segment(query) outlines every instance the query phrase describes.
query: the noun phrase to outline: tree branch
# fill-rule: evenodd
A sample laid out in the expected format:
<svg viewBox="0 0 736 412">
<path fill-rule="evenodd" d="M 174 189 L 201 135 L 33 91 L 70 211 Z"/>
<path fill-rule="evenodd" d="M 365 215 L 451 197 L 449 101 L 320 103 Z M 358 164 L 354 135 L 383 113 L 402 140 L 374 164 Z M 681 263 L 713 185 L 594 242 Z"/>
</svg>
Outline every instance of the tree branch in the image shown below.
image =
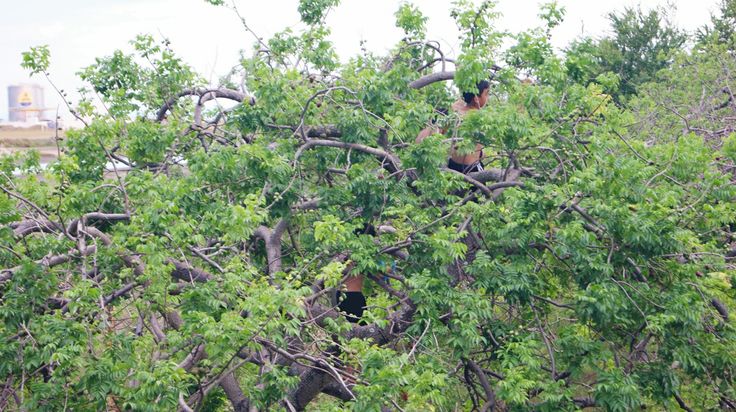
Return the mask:
<svg viewBox="0 0 736 412">
<path fill-rule="evenodd" d="M 288 222 L 287 218 L 282 218 L 274 227 L 274 229 L 270 229 L 265 226 L 259 226 L 254 233 L 254 236 L 260 238 L 264 241 L 266 249 L 268 273 L 271 278 L 273 278 L 274 274 L 281 270 L 282 260 L 282 250 L 281 237 L 288 226 Z"/>
<path fill-rule="evenodd" d="M 244 394 L 236 378 L 233 373 L 229 373 L 220 381 L 220 385 L 224 391 L 228 399 L 232 404 L 234 412 L 249 412 L 250 408 L 250 401 Z"/>
<path fill-rule="evenodd" d="M 473 185 L 487 196 L 491 197 L 493 193 L 486 185 L 479 181 L 466 174 L 460 172 L 443 166 L 442 170 L 448 172 L 461 176 L 465 181 Z"/>
<path fill-rule="evenodd" d="M 298 160 L 304 152 L 318 146 L 331 147 L 347 149 L 351 149 L 372 155 L 379 159 L 382 162 L 384 162 L 384 168 L 391 173 L 401 170 L 401 161 L 394 155 L 382 150 L 361 144 L 322 139 L 310 139 L 298 149 L 295 155 L 295 160 Z"/>
<path fill-rule="evenodd" d="M 474 373 L 478 378 L 480 383 L 484 390 L 486 394 L 486 403 L 481 409 L 481 411 L 491 411 L 495 408 L 496 402 L 495 397 L 495 393 L 492 388 L 483 370 L 473 361 L 469 359 L 466 359 L 466 364 Z"/>
<path fill-rule="evenodd" d="M 420 89 L 434 83 L 442 81 L 450 80 L 454 79 L 455 71 L 442 71 L 429 74 L 422 77 L 409 83 L 409 87 L 413 89 Z"/>
<path fill-rule="evenodd" d="M 693 411 L 684 401 L 678 393 L 675 393 L 674 396 L 677 402 L 680 407 L 681 408 L 687 412 L 693 412 Z"/>
<path fill-rule="evenodd" d="M 505 171 L 501 169 L 497 169 L 488 169 L 478 172 L 469 173 L 468 176 L 482 183 L 490 181 L 494 181 L 499 182 L 503 180 Z"/>
<path fill-rule="evenodd" d="M 200 98 L 199 103 L 200 105 L 206 101 L 216 98 L 225 98 L 243 103 L 247 98 L 250 105 L 255 105 L 255 98 L 247 95 L 239 91 L 225 88 L 212 89 L 200 88 L 192 88 L 183 90 L 167 100 L 157 113 L 156 120 L 159 122 L 163 121 L 166 116 L 166 114 L 180 98 L 187 96 L 199 96 Z"/>
</svg>

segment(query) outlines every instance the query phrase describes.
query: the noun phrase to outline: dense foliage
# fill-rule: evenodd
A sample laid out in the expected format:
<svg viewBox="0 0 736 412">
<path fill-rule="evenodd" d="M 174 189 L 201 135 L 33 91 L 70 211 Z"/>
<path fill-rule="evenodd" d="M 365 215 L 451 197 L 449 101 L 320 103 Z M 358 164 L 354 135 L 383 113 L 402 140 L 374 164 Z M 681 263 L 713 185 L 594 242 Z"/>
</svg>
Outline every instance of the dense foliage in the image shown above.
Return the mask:
<svg viewBox="0 0 736 412">
<path fill-rule="evenodd" d="M 732 0 L 721 0 L 718 14 L 711 15 L 711 22 L 700 28 L 697 33 L 697 40 L 701 43 L 715 43 L 728 46 L 732 50 L 736 49 L 736 1 Z"/>
<path fill-rule="evenodd" d="M 462 35 L 459 56 L 448 56 L 426 34 L 426 18 L 414 5 L 402 4 L 394 16 L 404 36 L 387 57 L 365 52 L 341 64 L 329 41 L 325 17 L 337 0 L 301 0 L 302 30 L 291 28 L 256 43 L 253 54 L 211 89 L 164 43 L 143 35 L 132 42 L 134 52 L 117 51 L 81 71 L 84 98 L 71 109 L 87 126 L 68 133 L 58 160 L 42 169 L 34 152 L 1 158 L 0 211 L 0 409 L 47 410 L 408 410 L 572 410 L 595 407 L 605 410 L 711 410 L 736 408 L 736 333 L 731 312 L 736 306 L 735 242 L 736 58 L 727 44 L 706 41 L 688 53 L 676 51 L 683 41 L 672 31 L 665 66 L 661 49 L 638 51 L 649 67 L 643 75 L 612 69 L 640 63 L 623 53 L 614 60 L 577 46 L 561 56 L 551 47 L 549 35 L 565 14 L 556 4 L 542 6 L 541 27 L 512 35 L 496 31 L 493 2 L 456 1 L 450 11 Z M 348 323 L 334 306 L 334 292 L 348 276 L 364 275 L 368 307 L 361 324 Z M 487 170 L 464 175 L 444 167 L 453 140 L 464 150 L 482 143 Z M 489 104 L 457 121 L 457 115 L 445 111 L 459 95 L 491 76 Z M 621 21 L 635 38 L 657 35 L 652 15 L 626 11 Z M 26 52 L 22 64 L 32 72 L 46 75 L 51 58 L 45 46 Z M 415 144 L 416 133 L 433 122 L 448 130 Z M 624 107 L 613 100 L 636 77 L 637 93 Z"/>
<path fill-rule="evenodd" d="M 624 97 L 636 94 L 638 86 L 654 80 L 657 72 L 669 66 L 673 56 L 687 40 L 686 34 L 670 22 L 668 11 L 664 8 L 653 9 L 645 12 L 640 8 L 626 8 L 622 11 L 609 13 L 608 18 L 611 24 L 612 35 L 598 39 L 587 37 L 573 42 L 568 53 L 568 59 L 587 62 L 579 72 L 572 74 L 578 78 L 593 80 L 606 73 L 613 73 L 618 76 L 619 84 L 617 88 L 608 91 L 619 103 Z"/>
</svg>

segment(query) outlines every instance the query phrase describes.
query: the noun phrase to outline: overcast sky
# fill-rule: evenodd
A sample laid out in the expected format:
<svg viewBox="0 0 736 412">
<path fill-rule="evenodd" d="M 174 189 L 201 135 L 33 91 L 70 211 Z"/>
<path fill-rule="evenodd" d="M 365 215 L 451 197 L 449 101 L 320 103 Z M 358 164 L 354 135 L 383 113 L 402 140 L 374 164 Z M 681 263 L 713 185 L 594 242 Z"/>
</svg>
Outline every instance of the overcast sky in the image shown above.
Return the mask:
<svg viewBox="0 0 736 412">
<path fill-rule="evenodd" d="M 51 76 L 58 87 L 71 91 L 82 85 L 75 74 L 81 68 L 94 62 L 94 58 L 111 54 L 116 49 L 131 50 L 129 41 L 141 33 L 150 33 L 160 39 L 163 35 L 171 41 L 171 46 L 184 60 L 213 83 L 236 63 L 239 50 L 250 47 L 254 39 L 242 27 L 234 13 L 226 8 L 211 6 L 203 0 L 1 0 L 0 5 L 0 119 L 7 119 L 7 85 L 34 81 L 47 88 L 46 106 L 55 108 L 60 102 L 43 78 L 30 78 L 20 66 L 21 53 L 32 46 L 47 44 L 51 51 Z M 361 39 L 369 50 L 381 53 L 390 48 L 402 36 L 395 27 L 393 14 L 402 2 L 395 0 L 342 0 L 341 5 L 331 12 L 327 20 L 336 49 L 343 60 L 359 52 Z M 605 16 L 609 11 L 639 4 L 645 9 L 667 4 L 665 0 L 613 0 L 609 1 L 579 0 L 559 0 L 567 10 L 565 22 L 553 32 L 553 42 L 559 49 L 583 33 L 596 36 L 604 35 L 609 28 Z M 238 8 L 250 27 L 263 38 L 287 27 L 298 27 L 297 0 L 235 0 Z M 439 40 L 452 56 L 457 49 L 457 30 L 449 14 L 452 1 L 434 0 L 414 0 L 428 18 L 428 38 Z M 537 10 L 542 1 L 530 0 L 499 0 L 497 10 L 503 14 L 497 23 L 500 29 L 518 31 L 538 25 Z M 674 20 L 680 27 L 692 31 L 708 21 L 711 13 L 717 11 L 717 0 L 681 0 L 672 2 L 678 7 L 673 13 Z"/>
</svg>

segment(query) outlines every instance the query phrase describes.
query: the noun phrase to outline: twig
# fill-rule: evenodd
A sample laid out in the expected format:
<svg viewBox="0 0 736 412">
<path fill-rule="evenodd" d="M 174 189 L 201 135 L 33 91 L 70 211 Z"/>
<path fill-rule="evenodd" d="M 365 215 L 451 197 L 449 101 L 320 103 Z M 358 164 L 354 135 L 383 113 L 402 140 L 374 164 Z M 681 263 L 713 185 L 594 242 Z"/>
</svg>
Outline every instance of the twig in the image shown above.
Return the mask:
<svg viewBox="0 0 736 412">
<path fill-rule="evenodd" d="M 415 350 L 422 339 L 425 335 L 429 328 L 431 321 L 431 319 L 427 319 L 427 324 L 424 330 L 420 336 L 414 344 L 408 355 L 408 357 L 412 357 L 414 353 Z"/>
</svg>

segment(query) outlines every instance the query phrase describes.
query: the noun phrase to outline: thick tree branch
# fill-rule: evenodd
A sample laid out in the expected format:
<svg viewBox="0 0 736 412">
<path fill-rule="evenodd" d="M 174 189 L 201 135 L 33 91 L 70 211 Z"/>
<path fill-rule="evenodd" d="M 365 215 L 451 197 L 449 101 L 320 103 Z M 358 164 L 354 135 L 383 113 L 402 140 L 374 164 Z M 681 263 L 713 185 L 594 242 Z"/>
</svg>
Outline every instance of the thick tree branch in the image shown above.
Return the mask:
<svg viewBox="0 0 736 412">
<path fill-rule="evenodd" d="M 264 241 L 266 249 L 268 273 L 270 277 L 281 270 L 282 260 L 282 248 L 281 237 L 288 226 L 288 222 L 287 218 L 283 218 L 271 229 L 265 226 L 259 226 L 253 234 Z"/>
<path fill-rule="evenodd" d="M 501 169 L 497 169 L 488 169 L 478 172 L 469 173 L 468 176 L 474 179 L 479 182 L 484 183 L 490 181 L 499 182 L 503 180 L 505 171 Z"/>
<path fill-rule="evenodd" d="M 675 393 L 674 396 L 677 402 L 680 407 L 681 408 L 687 412 L 693 412 L 693 408 L 692 410 L 684 401 L 678 393 Z"/>
<path fill-rule="evenodd" d="M 14 237 L 21 238 L 29 235 L 33 233 L 45 233 L 50 234 L 64 232 L 64 228 L 58 223 L 42 218 L 44 219 L 28 219 L 17 222 L 13 222 L 9 226 L 13 231 Z M 103 222 L 107 223 L 121 221 L 128 221 L 130 217 L 128 214 L 93 212 L 81 216 L 80 218 L 72 220 L 67 227 L 67 233 L 71 236 L 77 236 L 76 230 L 81 220 L 84 226 Z"/>
<path fill-rule="evenodd" d="M 493 196 L 492 195 L 492 191 L 484 184 L 468 175 L 446 167 L 443 167 L 442 170 L 448 172 L 461 176 L 464 180 L 472 185 L 478 189 L 484 194 L 489 197 Z"/>
<path fill-rule="evenodd" d="M 188 96 L 200 96 L 199 104 L 215 98 L 225 98 L 243 103 L 247 98 L 250 105 L 255 105 L 255 98 L 247 95 L 239 91 L 225 88 L 212 89 L 200 88 L 194 88 L 192 89 L 185 89 L 167 100 L 157 113 L 156 120 L 160 122 L 166 117 L 166 113 L 172 108 L 180 98 Z"/>
<path fill-rule="evenodd" d="M 491 411 L 495 408 L 496 402 L 495 397 L 495 393 L 492 388 L 483 370 L 473 361 L 469 359 L 466 359 L 466 364 L 473 372 L 477 377 L 486 394 L 486 403 L 481 409 L 481 411 Z"/>
<path fill-rule="evenodd" d="M 442 71 L 429 74 L 422 77 L 409 83 L 409 87 L 413 89 L 420 89 L 434 83 L 442 81 L 450 80 L 454 79 L 455 71 Z"/>
<path fill-rule="evenodd" d="M 250 401 L 244 394 L 234 374 L 229 372 L 220 382 L 220 385 L 224 391 L 229 401 L 231 402 L 234 412 L 250 412 Z"/>
<path fill-rule="evenodd" d="M 95 253 L 97 249 L 95 245 L 85 247 L 80 253 L 77 249 L 74 249 L 65 254 L 46 257 L 36 261 L 35 263 L 45 268 L 50 268 L 70 261 L 75 258 L 91 255 Z M 21 266 L 0 270 L 0 284 L 9 280 L 21 269 Z"/>
<path fill-rule="evenodd" d="M 717 311 L 725 322 L 728 322 L 729 318 L 729 312 L 726 306 L 716 298 L 712 298 L 710 302 L 711 304 Z"/>
<path fill-rule="evenodd" d="M 582 397 L 580 398 L 574 398 L 573 401 L 578 407 L 583 408 L 593 407 L 597 405 L 596 404 L 595 399 L 594 399 L 590 397 Z"/>
<path fill-rule="evenodd" d="M 401 162 L 396 156 L 385 151 L 361 144 L 330 140 L 320 139 L 310 139 L 298 149 L 295 155 L 295 160 L 298 160 L 304 152 L 318 146 L 351 149 L 375 156 L 379 160 L 384 164 L 384 168 L 391 173 L 401 170 Z"/>
<path fill-rule="evenodd" d="M 382 328 L 374 324 L 353 327 L 346 335 L 345 339 L 351 339 L 355 338 L 372 340 L 375 345 L 384 345 L 398 338 L 412 323 L 416 307 L 410 299 L 405 299 L 402 303 L 402 309 L 390 315 L 388 325 Z M 303 375 L 300 383 L 295 390 L 291 392 L 288 398 L 297 409 L 303 408 L 322 391 L 332 379 L 329 374 L 318 370 L 311 370 Z M 307 314 L 318 314 L 311 319 L 319 324 L 323 323 L 326 317 L 335 318 L 341 315 L 333 308 L 327 308 L 315 304 L 307 307 Z M 338 352 L 330 354 L 336 356 Z"/>
<path fill-rule="evenodd" d="M 171 274 L 175 278 L 188 282 L 205 282 L 212 279 L 212 275 L 205 271 L 191 266 L 189 264 L 171 259 L 166 259 L 166 262 L 173 265 L 174 269 Z"/>
<path fill-rule="evenodd" d="M 204 344 L 197 344 L 179 365 L 183 370 L 189 371 L 201 360 L 207 357 Z"/>
<path fill-rule="evenodd" d="M 54 222 L 45 219 L 33 220 L 30 219 L 12 223 L 9 227 L 13 230 L 13 234 L 15 238 L 22 238 L 33 233 L 47 233 L 49 234 L 56 233 L 62 230 L 60 226 Z"/>
<path fill-rule="evenodd" d="M 450 80 L 454 79 L 455 71 L 441 71 L 439 72 L 431 73 L 409 83 L 409 87 L 415 89 L 420 89 L 434 83 L 442 81 Z M 491 69 L 495 72 L 502 68 L 494 64 Z M 488 78 L 492 78 L 496 74 L 491 74 Z"/>
</svg>

